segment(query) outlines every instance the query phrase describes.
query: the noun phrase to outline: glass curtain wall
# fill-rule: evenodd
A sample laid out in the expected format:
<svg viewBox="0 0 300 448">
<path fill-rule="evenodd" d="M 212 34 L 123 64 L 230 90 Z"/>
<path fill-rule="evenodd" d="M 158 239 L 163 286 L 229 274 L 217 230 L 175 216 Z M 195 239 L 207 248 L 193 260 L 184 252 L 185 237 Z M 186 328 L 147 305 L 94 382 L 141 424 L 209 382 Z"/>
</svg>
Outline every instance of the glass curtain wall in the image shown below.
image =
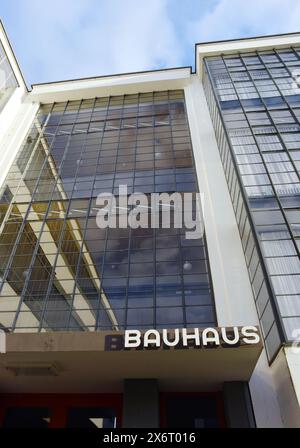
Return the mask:
<svg viewBox="0 0 300 448">
<path fill-rule="evenodd" d="M 300 88 L 299 84 L 300 62 L 300 52 L 297 47 L 283 50 L 263 51 L 205 58 L 205 78 L 206 92 L 211 111 L 213 102 L 216 101 L 217 112 L 220 116 L 218 127 L 227 131 L 222 137 L 230 149 L 227 159 L 223 159 L 223 164 L 232 163 L 231 176 L 238 176 L 246 206 L 251 217 L 251 226 L 259 245 L 258 251 L 263 257 L 263 267 L 258 263 L 262 271 L 255 289 L 256 299 L 265 286 L 264 273 L 268 276 L 267 282 L 269 286 L 265 291 L 263 300 L 258 302 L 258 309 L 266 339 L 273 329 L 272 340 L 279 344 L 280 335 L 282 340 L 291 341 L 296 337 L 295 331 L 300 328 L 300 264 L 299 260 L 300 236 L 300 163 Z M 257 252 L 256 248 L 251 244 L 253 254 Z M 244 234 L 244 228 L 240 229 L 242 238 Z M 275 319 L 279 328 L 275 331 Z M 247 240 L 243 246 L 247 251 Z M 251 232 L 247 237 L 252 240 Z M 253 282 L 253 272 L 250 276 Z"/>
<path fill-rule="evenodd" d="M 172 219 L 170 228 L 99 228 L 96 221 L 98 209 L 97 196 L 101 193 L 112 193 L 118 196 L 120 185 L 127 185 L 128 193 L 141 192 L 146 194 L 166 192 L 190 192 L 194 194 L 198 191 L 183 91 L 164 91 L 43 105 L 38 112 L 36 119 L 8 175 L 2 192 L 1 209 L 0 261 L 2 285 L 0 301 L 0 324 L 10 331 L 81 330 L 121 330 L 125 328 L 151 328 L 214 325 L 216 323 L 205 238 L 186 239 L 185 228 L 175 228 Z M 151 212 L 151 207 L 144 211 L 148 216 Z"/>
</svg>

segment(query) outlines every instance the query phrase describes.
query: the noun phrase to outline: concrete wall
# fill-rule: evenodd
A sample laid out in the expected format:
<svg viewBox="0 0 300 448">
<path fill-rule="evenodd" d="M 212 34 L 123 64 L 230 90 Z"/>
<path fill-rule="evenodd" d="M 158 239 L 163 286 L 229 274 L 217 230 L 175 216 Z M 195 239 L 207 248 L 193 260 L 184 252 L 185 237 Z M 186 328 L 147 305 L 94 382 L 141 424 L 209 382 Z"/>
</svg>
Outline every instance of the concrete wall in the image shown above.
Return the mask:
<svg viewBox="0 0 300 448">
<path fill-rule="evenodd" d="M 276 428 L 283 427 L 280 408 L 277 395 L 278 394 L 276 382 L 271 369 L 269 366 L 265 350 L 264 350 L 261 355 L 249 383 L 250 390 L 256 421 L 257 427 Z"/>
<path fill-rule="evenodd" d="M 254 428 L 256 427 L 249 390 L 248 383 L 236 381 L 237 382 L 225 382 L 223 386 L 223 395 L 225 415 L 227 427 L 232 428 Z"/>
<path fill-rule="evenodd" d="M 201 82 L 197 76 L 193 75 L 189 84 L 185 89 L 186 102 L 197 173 L 200 191 L 204 194 L 204 219 L 210 264 L 214 290 L 216 309 L 219 326 L 246 325 L 258 325 L 258 319 L 241 242 L 229 192 L 219 153 L 214 131 Z"/>
<path fill-rule="evenodd" d="M 1 187 L 10 167 L 14 160 L 20 146 L 31 124 L 39 104 L 28 101 L 28 94 L 27 89 L 11 48 L 4 30 L 0 23 L 0 39 L 19 84 L 19 86 L 13 93 L 4 107 L 0 114 L 0 187 Z"/>
</svg>

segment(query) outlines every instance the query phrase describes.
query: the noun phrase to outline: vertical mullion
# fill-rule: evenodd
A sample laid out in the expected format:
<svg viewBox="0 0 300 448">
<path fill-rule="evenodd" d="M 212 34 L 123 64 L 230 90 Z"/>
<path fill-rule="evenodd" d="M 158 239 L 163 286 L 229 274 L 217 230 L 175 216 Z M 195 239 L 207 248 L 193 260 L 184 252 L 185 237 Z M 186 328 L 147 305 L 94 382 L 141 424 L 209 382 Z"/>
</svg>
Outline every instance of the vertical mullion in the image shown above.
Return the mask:
<svg viewBox="0 0 300 448">
<path fill-rule="evenodd" d="M 156 245 L 157 231 L 155 226 L 153 227 L 151 236 L 152 240 L 153 253 L 152 257 L 153 263 L 153 277 L 152 281 L 153 293 L 153 302 L 152 306 L 153 310 L 153 322 L 154 328 L 157 328 L 157 287 L 156 282 L 157 272 L 156 265 L 157 261 L 156 252 Z M 155 108 L 156 100 L 155 91 L 152 94 L 152 136 L 153 158 L 153 176 L 154 194 L 156 189 L 156 160 L 155 156 L 156 150 L 156 140 L 155 142 L 156 135 L 155 131 L 156 121 Z M 148 216 L 148 218 L 151 222 L 151 211 Z M 158 221 L 159 223 L 159 216 Z"/>
</svg>

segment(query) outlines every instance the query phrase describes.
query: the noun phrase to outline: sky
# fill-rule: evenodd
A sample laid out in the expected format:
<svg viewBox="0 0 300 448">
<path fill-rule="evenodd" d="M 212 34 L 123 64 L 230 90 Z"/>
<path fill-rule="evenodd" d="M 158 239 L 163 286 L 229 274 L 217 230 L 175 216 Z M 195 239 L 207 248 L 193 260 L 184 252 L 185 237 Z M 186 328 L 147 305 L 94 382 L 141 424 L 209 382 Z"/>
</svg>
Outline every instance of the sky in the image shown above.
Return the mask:
<svg viewBox="0 0 300 448">
<path fill-rule="evenodd" d="M 0 15 L 20 66 L 28 85 L 36 83 L 128 72 L 183 66 L 194 66 L 194 43 L 199 42 L 300 31 L 300 0 L 0 0 Z"/>
</svg>

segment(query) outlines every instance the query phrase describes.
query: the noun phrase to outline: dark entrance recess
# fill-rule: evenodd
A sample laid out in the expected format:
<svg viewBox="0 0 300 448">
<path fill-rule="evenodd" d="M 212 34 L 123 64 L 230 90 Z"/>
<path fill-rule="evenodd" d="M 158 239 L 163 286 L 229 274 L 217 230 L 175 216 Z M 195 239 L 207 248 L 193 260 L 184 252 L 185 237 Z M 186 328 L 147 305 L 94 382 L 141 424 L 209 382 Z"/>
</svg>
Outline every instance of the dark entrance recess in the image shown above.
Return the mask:
<svg viewBox="0 0 300 448">
<path fill-rule="evenodd" d="M 5 414 L 4 422 L 3 427 L 8 428 L 47 428 L 50 422 L 50 410 L 47 408 L 30 408 L 26 407 L 24 408 L 7 408 Z"/>
<path fill-rule="evenodd" d="M 68 411 L 67 423 L 66 427 L 69 428 L 116 428 L 116 414 L 113 409 L 105 408 L 73 408 Z"/>
<path fill-rule="evenodd" d="M 4 394 L 0 396 L 0 427 L 19 428 L 23 427 L 44 428 L 101 428 L 118 428 L 122 427 L 122 420 L 123 394 Z M 163 393 L 159 393 L 160 409 L 160 428 L 194 428 L 225 427 L 222 394 L 217 392 L 213 393 Z"/>
<path fill-rule="evenodd" d="M 21 428 L 64 428 L 68 427 L 73 428 L 98 428 L 102 427 L 107 428 L 122 427 L 122 394 L 113 393 L 111 394 L 6 394 L 0 395 L 0 427 Z"/>
<path fill-rule="evenodd" d="M 223 410 L 223 402 L 220 394 L 216 393 L 179 393 L 175 394 L 169 393 L 161 394 L 161 426 L 169 428 L 212 428 L 225 427 L 225 422 Z"/>
</svg>

